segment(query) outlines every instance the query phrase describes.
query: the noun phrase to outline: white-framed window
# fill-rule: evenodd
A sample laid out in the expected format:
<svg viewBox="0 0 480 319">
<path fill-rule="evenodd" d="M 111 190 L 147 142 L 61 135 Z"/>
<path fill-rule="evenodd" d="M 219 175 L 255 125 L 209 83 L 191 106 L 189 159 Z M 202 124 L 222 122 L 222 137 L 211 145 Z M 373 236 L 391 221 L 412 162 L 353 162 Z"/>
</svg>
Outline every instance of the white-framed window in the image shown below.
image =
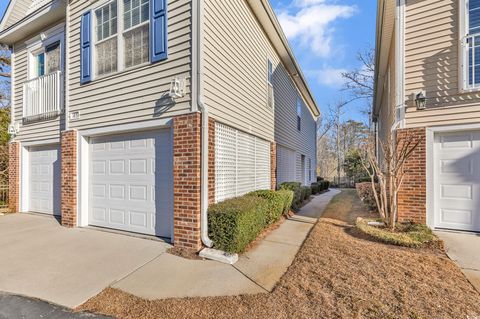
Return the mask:
<svg viewBox="0 0 480 319">
<path fill-rule="evenodd" d="M 64 49 L 63 45 L 64 41 L 64 25 L 62 24 L 43 33 L 44 39 L 37 37 L 27 41 L 28 59 L 28 79 L 33 79 L 60 71 L 63 71 L 64 63 Z"/>
<path fill-rule="evenodd" d="M 297 97 L 296 103 L 296 107 L 297 123 L 297 127 L 298 131 L 301 131 L 301 125 L 302 111 L 302 107 L 303 103 L 301 98 L 299 97 Z"/>
<path fill-rule="evenodd" d="M 462 70 L 463 84 L 464 89 L 472 89 L 480 87 L 480 0 L 462 0 L 462 27 L 463 31 L 462 38 L 463 58 L 463 66 Z"/>
<path fill-rule="evenodd" d="M 273 79 L 273 64 L 271 60 L 267 58 L 267 103 L 269 107 L 273 109 L 274 107 L 274 98 Z"/>
<path fill-rule="evenodd" d="M 95 45 L 94 64 L 95 76 L 103 76 L 130 68 L 149 62 L 150 20 L 149 12 L 150 0 L 114 0 L 103 5 L 94 10 Z"/>
</svg>

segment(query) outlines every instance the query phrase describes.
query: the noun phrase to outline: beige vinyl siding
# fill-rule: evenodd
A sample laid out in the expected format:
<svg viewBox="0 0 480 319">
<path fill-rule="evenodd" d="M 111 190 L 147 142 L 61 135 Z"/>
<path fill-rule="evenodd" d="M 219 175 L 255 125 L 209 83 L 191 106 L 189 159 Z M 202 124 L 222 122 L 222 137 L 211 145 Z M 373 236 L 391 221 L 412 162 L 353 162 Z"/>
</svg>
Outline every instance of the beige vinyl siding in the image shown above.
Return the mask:
<svg viewBox="0 0 480 319">
<path fill-rule="evenodd" d="M 206 102 L 210 108 L 211 115 L 218 121 L 268 140 L 273 140 L 280 146 L 296 152 L 296 158 L 306 155 L 306 166 L 310 158 L 313 170 L 316 166 L 316 121 L 305 104 L 302 109 L 302 127 L 300 133 L 297 129 L 297 115 L 296 110 L 298 91 L 288 72 L 281 63 L 279 57 L 245 0 L 218 1 L 214 0 L 205 0 L 204 21 L 205 34 L 204 49 L 204 72 L 205 76 L 204 93 Z M 268 105 L 268 58 L 273 63 L 273 81 L 275 108 L 271 109 Z M 297 160 L 297 166 L 301 162 Z"/>
<path fill-rule="evenodd" d="M 11 11 L 9 16 L 8 19 L 5 24 L 5 28 L 7 28 L 11 26 L 22 19 L 26 16 L 26 13 L 29 8 L 31 4 L 32 0 L 16 0 L 15 6 L 11 8 Z M 12 1 L 10 0 L 1 0 L 4 1 Z M 10 6 L 14 5 L 11 2 Z"/>
<path fill-rule="evenodd" d="M 185 0 L 168 0 L 168 59 L 154 64 L 147 63 L 141 66 L 96 79 L 87 84 L 80 85 L 80 23 L 81 15 L 88 10 L 92 9 L 91 1 L 81 0 L 72 1 L 69 14 L 70 20 L 69 55 L 69 108 L 70 112 L 80 111 L 80 119 L 69 123 L 71 129 L 85 129 L 152 120 L 186 113 L 191 111 L 191 97 L 190 93 L 191 83 L 191 21 L 192 15 L 191 1 Z M 173 101 L 165 96 L 170 88 L 170 81 L 176 77 L 186 79 L 186 94 L 183 98 Z"/>
<path fill-rule="evenodd" d="M 414 127 L 438 125 L 449 125 L 475 123 L 480 122 L 480 91 L 469 93 L 462 93 L 460 84 L 461 78 L 459 49 L 460 41 L 459 0 L 406 0 L 405 61 L 405 86 L 407 103 L 406 122 L 407 127 Z M 424 89 L 428 97 L 427 110 L 417 111 L 415 105 L 413 95 Z"/>
<path fill-rule="evenodd" d="M 275 68 L 279 64 L 279 60 L 268 39 L 245 1 L 241 0 L 220 1 L 214 0 L 205 0 L 204 15 L 204 96 L 213 118 L 220 122 L 270 141 L 274 140 L 274 110 L 267 105 L 267 58 L 271 59 Z"/>
<path fill-rule="evenodd" d="M 396 80 L 395 51 L 395 33 L 394 33 L 391 40 L 388 61 L 388 65 L 384 76 L 382 85 L 384 86 L 382 91 L 380 112 L 379 113 L 379 117 L 378 136 L 381 141 L 386 141 L 393 125 L 395 120 L 396 90 Z"/>
<path fill-rule="evenodd" d="M 65 128 L 63 126 L 64 120 L 63 116 L 59 116 L 54 119 L 32 122 L 23 126 L 22 120 L 23 116 L 23 85 L 26 80 L 28 80 L 28 52 L 25 41 L 14 44 L 14 50 L 13 87 L 14 122 L 20 124 L 20 129 L 19 133 L 15 138 L 16 141 L 38 141 L 54 139 L 58 139 L 60 136 L 60 130 Z M 44 29 L 43 31 L 61 23 L 64 21 L 57 21 Z"/>
<path fill-rule="evenodd" d="M 275 142 L 280 146 L 290 149 L 295 150 L 297 154 L 297 170 L 301 170 L 301 164 L 300 155 L 306 155 L 305 162 L 307 166 L 308 159 L 311 159 L 312 167 L 312 171 L 316 166 L 316 121 L 313 117 L 308 107 L 304 103 L 302 106 L 301 128 L 300 132 L 297 127 L 297 102 L 298 92 L 289 75 L 283 66 L 279 65 L 275 70 L 273 80 L 275 100 Z M 296 176 L 298 181 L 301 175 L 297 172 Z M 312 173 L 312 179 L 315 177 Z"/>
</svg>

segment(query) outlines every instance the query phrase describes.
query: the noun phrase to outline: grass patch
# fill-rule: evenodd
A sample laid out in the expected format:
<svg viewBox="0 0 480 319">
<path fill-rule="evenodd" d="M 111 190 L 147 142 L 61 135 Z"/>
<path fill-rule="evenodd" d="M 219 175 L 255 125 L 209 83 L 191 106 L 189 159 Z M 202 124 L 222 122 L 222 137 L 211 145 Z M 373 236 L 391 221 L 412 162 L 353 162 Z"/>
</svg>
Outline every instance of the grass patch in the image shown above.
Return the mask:
<svg viewBox="0 0 480 319">
<path fill-rule="evenodd" d="M 439 238 L 433 234 L 432 230 L 425 225 L 417 224 L 398 224 L 396 229 L 393 231 L 385 227 L 368 225 L 368 223 L 372 221 L 380 221 L 376 219 L 365 219 L 358 217 L 356 223 L 356 228 L 363 233 L 368 235 L 381 242 L 394 245 L 414 248 L 418 248 L 434 244 L 436 245 L 441 242 Z"/>
</svg>

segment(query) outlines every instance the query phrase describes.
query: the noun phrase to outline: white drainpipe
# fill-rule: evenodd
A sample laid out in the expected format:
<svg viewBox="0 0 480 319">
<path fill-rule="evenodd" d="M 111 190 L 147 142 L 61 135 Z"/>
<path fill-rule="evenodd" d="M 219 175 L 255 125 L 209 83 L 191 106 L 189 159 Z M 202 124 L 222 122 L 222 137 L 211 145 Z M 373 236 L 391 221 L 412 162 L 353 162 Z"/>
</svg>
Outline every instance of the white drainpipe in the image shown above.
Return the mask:
<svg viewBox="0 0 480 319">
<path fill-rule="evenodd" d="M 201 239 L 204 245 L 211 248 L 214 244 L 208 235 L 208 200 L 209 202 L 208 193 L 208 155 L 209 151 L 208 147 L 209 139 L 209 132 L 208 128 L 209 124 L 209 119 L 208 106 L 203 101 L 202 91 L 203 75 L 202 71 L 203 57 L 203 0 L 198 0 L 197 21 L 197 89 L 197 100 L 198 108 L 202 114 L 201 143 Z"/>
<path fill-rule="evenodd" d="M 198 0 L 197 15 L 197 35 L 197 44 L 196 51 L 197 58 L 196 62 L 197 66 L 196 74 L 197 88 L 197 100 L 198 110 L 202 113 L 201 142 L 201 239 L 206 248 L 201 251 L 199 255 L 204 258 L 210 259 L 229 264 L 235 264 L 238 260 L 238 254 L 231 254 L 211 248 L 214 242 L 208 237 L 208 216 L 209 196 L 208 189 L 209 147 L 209 117 L 208 106 L 204 103 L 202 94 L 203 78 L 203 18 L 203 12 L 204 0 Z"/>
</svg>

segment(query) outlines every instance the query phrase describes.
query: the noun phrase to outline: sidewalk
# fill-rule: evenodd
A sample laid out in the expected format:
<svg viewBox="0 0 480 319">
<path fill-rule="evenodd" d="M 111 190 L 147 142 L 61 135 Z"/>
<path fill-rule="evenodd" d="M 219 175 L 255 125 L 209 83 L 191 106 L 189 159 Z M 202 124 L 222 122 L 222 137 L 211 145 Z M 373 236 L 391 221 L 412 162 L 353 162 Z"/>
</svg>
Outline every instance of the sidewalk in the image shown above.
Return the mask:
<svg viewBox="0 0 480 319">
<path fill-rule="evenodd" d="M 289 267 L 310 231 L 331 199 L 341 191 L 331 189 L 329 192 L 313 197 L 311 201 L 301 209 L 299 213 L 286 221 L 277 229 L 270 234 L 253 249 L 241 256 L 238 262 L 233 266 L 212 261 L 188 260 L 172 255 L 164 253 L 118 282 L 114 283 L 112 287 L 148 300 L 171 298 L 219 296 L 264 293 L 271 291 Z"/>
</svg>

